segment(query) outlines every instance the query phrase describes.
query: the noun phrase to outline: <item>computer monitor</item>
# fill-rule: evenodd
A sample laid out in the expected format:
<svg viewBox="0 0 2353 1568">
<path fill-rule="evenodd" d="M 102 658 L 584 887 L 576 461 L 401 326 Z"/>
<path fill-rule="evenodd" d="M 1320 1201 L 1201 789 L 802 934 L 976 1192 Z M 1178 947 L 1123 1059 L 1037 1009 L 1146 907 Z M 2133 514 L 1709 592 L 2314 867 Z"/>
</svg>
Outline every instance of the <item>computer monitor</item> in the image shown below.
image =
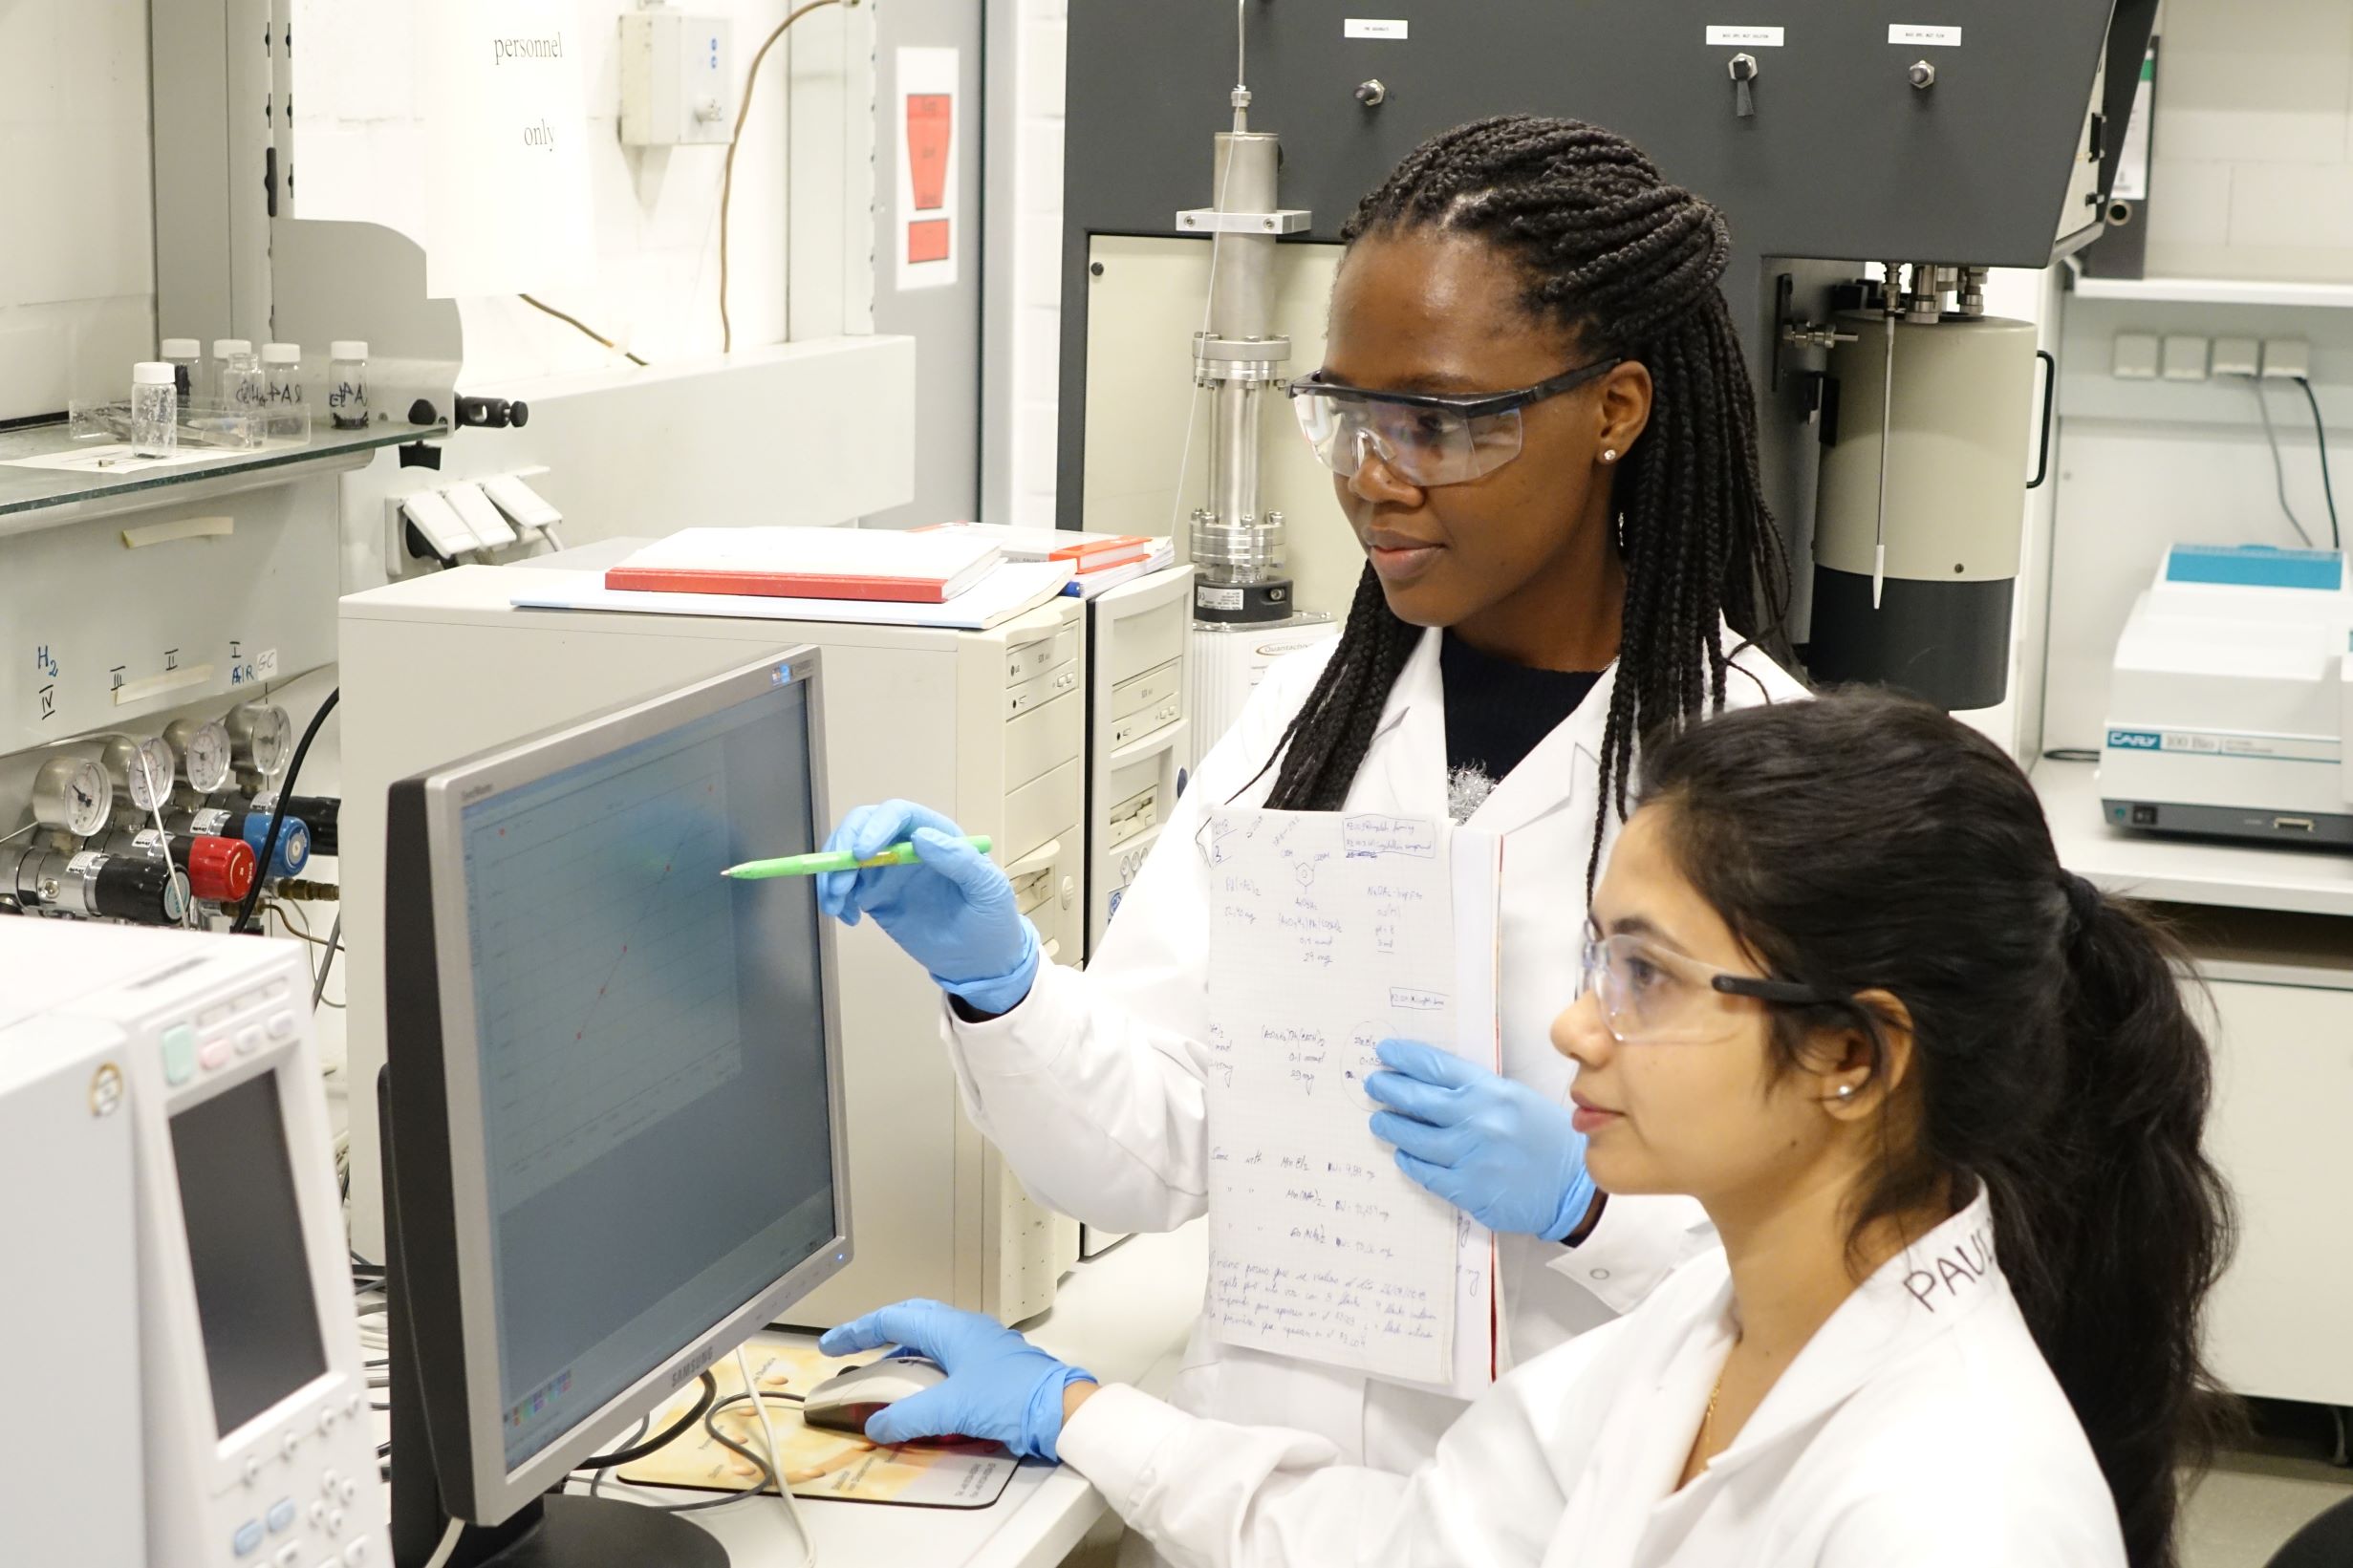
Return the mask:
<svg viewBox="0 0 2353 1568">
<path fill-rule="evenodd" d="M 812 878 L 729 881 L 721 870 L 740 860 L 810 851 L 825 829 L 817 652 L 806 648 L 394 784 L 387 804 L 385 1108 L 395 1563 L 409 1568 L 429 1558 L 450 1517 L 469 1522 L 450 1564 L 724 1563 L 713 1536 L 638 1504 L 553 1495 L 582 1460 L 605 1450 L 641 1415 L 851 1260 L 831 926 L 817 913 Z"/>
</svg>

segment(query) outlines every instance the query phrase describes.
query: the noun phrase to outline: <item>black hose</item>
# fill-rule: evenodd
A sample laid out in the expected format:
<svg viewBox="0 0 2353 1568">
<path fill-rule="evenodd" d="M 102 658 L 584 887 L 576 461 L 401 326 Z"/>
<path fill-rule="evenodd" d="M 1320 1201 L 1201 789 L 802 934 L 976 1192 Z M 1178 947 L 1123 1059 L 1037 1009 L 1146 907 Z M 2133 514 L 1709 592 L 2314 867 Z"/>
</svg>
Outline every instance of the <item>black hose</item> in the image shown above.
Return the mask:
<svg viewBox="0 0 2353 1568">
<path fill-rule="evenodd" d="M 278 855 L 278 835 L 286 819 L 288 804 L 306 755 L 323 723 L 339 700 L 339 686 L 332 690 L 314 715 L 294 750 L 283 784 L 275 790 L 276 800 L 253 881 L 230 929 L 231 935 L 247 932 L 261 896 L 270 866 Z"/>
</svg>

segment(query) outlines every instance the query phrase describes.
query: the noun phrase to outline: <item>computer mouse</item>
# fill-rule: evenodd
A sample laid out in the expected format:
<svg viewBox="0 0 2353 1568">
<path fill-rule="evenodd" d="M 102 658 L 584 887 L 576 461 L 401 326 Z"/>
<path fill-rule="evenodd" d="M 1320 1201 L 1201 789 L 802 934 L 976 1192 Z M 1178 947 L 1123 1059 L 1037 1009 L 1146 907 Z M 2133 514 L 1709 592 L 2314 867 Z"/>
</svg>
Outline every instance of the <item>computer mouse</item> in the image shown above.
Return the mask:
<svg viewBox="0 0 2353 1568">
<path fill-rule="evenodd" d="M 890 1357 L 842 1371 L 817 1385 L 805 1396 L 801 1412 L 807 1425 L 863 1435 L 868 1419 L 890 1405 L 945 1382 L 949 1374 L 937 1363 L 917 1356 Z"/>
</svg>

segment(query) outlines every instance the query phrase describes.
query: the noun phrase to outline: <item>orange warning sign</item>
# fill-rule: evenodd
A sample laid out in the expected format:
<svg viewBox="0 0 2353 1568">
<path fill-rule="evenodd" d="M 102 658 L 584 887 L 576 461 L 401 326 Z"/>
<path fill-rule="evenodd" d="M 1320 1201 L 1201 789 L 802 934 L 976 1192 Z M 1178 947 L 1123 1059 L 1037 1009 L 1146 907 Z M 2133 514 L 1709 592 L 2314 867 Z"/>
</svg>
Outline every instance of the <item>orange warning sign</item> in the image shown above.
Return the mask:
<svg viewBox="0 0 2353 1568">
<path fill-rule="evenodd" d="M 942 219 L 911 221 L 907 226 L 908 250 L 907 259 L 910 264 L 946 261 L 950 254 L 950 220 Z"/>
<path fill-rule="evenodd" d="M 943 205 L 953 126 L 953 99 L 950 94 L 909 94 L 906 98 L 906 145 L 917 210 L 938 210 Z"/>
</svg>

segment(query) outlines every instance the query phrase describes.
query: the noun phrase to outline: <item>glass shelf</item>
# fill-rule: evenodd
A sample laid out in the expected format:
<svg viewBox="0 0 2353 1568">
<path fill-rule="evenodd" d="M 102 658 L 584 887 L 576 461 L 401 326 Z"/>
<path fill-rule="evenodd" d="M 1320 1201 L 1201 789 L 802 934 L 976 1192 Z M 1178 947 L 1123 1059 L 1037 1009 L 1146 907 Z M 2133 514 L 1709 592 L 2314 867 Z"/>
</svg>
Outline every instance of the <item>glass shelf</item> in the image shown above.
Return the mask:
<svg viewBox="0 0 2353 1568">
<path fill-rule="evenodd" d="M 102 471 L 15 466 L 18 458 L 69 455 L 97 443 L 72 440 L 67 420 L 0 431 L 0 534 L 42 526 L 50 520 L 25 515 L 55 510 L 57 523 L 97 511 L 119 509 L 126 497 L 140 496 L 128 505 L 153 505 L 171 498 L 140 494 L 250 476 L 260 471 L 312 464 L 343 468 L 361 466 L 376 449 L 449 433 L 446 425 L 383 421 L 352 431 L 313 425 L 309 441 L 213 453 L 195 460 Z"/>
</svg>

